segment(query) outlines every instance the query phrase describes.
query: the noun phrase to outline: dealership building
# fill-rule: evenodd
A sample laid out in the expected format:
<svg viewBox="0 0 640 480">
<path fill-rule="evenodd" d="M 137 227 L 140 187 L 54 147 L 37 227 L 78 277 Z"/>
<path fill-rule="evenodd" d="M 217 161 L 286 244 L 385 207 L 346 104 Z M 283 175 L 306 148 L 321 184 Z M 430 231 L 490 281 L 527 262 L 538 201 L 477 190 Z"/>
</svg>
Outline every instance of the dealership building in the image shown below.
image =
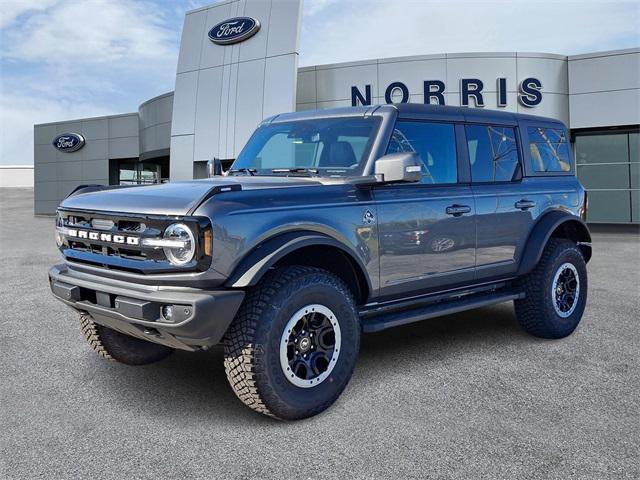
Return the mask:
<svg viewBox="0 0 640 480">
<path fill-rule="evenodd" d="M 570 128 L 577 166 L 577 175 L 590 193 L 589 221 L 605 223 L 640 223 L 640 48 L 567 56 L 555 53 L 508 52 L 470 53 L 448 53 L 378 59 L 298 68 L 302 0 L 229 0 L 186 12 L 173 91 L 145 101 L 132 113 L 84 119 L 68 119 L 34 126 L 34 190 L 36 214 L 52 214 L 61 200 L 79 185 L 148 183 L 206 177 L 206 162 L 213 157 L 229 160 L 235 158 L 253 130 L 263 118 L 284 112 L 368 104 L 412 102 L 464 106 L 541 115 L 560 119 Z"/>
</svg>

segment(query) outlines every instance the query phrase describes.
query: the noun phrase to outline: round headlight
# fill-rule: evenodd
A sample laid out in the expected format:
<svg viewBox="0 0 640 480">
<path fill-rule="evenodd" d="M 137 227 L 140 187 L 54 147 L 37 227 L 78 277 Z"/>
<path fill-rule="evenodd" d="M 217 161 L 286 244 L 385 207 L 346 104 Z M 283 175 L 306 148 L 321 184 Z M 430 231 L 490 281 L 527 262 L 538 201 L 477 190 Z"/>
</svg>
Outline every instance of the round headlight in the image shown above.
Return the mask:
<svg viewBox="0 0 640 480">
<path fill-rule="evenodd" d="M 196 246 L 195 238 L 190 228 L 183 224 L 172 224 L 166 228 L 163 238 L 167 240 L 175 240 L 180 242 L 180 246 L 170 247 L 164 247 L 164 252 L 168 260 L 175 265 L 183 265 L 191 261 L 194 257 Z"/>
</svg>

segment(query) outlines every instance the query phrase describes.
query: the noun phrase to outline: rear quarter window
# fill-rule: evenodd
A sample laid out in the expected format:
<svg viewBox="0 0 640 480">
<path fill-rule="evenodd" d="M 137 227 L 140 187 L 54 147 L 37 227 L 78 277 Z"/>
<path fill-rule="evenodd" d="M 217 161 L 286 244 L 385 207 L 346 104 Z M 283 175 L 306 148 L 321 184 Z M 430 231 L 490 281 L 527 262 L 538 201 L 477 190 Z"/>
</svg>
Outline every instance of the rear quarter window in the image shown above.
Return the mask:
<svg viewBox="0 0 640 480">
<path fill-rule="evenodd" d="M 546 127 L 528 127 L 530 158 L 531 168 L 533 172 L 542 173 L 554 172 L 567 173 L 571 171 L 571 161 L 565 132 L 561 129 Z"/>
</svg>

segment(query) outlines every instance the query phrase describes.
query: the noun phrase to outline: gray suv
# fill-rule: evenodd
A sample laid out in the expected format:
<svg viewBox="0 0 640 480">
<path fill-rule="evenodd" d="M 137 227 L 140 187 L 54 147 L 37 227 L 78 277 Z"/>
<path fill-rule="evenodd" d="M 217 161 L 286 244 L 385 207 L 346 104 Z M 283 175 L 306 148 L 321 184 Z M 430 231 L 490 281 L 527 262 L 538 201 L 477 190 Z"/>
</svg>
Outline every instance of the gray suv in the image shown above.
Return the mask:
<svg viewBox="0 0 640 480">
<path fill-rule="evenodd" d="M 134 366 L 162 360 L 175 350 L 197 351 L 223 344 L 226 375 L 237 397 L 254 410 L 281 419 L 299 419 L 317 414 L 331 405 L 346 387 L 355 366 L 361 334 L 497 303 L 514 301 L 517 319 L 527 332 L 542 338 L 561 338 L 571 334 L 581 320 L 587 297 L 587 263 L 591 256 L 590 235 L 585 222 L 588 196 L 576 177 L 567 128 L 557 120 L 504 112 L 412 104 L 398 104 L 282 114 L 263 121 L 226 173 L 215 161 L 212 178 L 150 186 L 125 187 L 92 185 L 80 187 L 59 205 L 55 237 L 65 262 L 48 271 L 53 294 L 80 314 L 81 329 L 90 345 L 102 357 Z"/>
</svg>

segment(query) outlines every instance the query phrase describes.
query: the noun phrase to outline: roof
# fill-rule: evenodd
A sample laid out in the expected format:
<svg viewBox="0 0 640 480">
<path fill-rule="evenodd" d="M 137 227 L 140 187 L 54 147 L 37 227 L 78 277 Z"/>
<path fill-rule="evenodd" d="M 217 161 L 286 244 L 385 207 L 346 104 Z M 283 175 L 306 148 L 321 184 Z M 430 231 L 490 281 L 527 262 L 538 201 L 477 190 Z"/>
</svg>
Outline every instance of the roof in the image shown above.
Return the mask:
<svg viewBox="0 0 640 480">
<path fill-rule="evenodd" d="M 521 119 L 563 124 L 560 120 L 546 117 L 486 108 L 475 108 L 415 103 L 401 103 L 399 104 L 387 104 L 366 106 L 344 107 L 327 109 L 311 110 L 282 114 L 265 119 L 264 123 L 323 118 L 347 116 L 352 117 L 363 116 L 367 114 L 397 111 L 400 117 L 421 117 L 440 118 L 452 121 L 495 121 L 503 123 L 515 123 Z"/>
</svg>

